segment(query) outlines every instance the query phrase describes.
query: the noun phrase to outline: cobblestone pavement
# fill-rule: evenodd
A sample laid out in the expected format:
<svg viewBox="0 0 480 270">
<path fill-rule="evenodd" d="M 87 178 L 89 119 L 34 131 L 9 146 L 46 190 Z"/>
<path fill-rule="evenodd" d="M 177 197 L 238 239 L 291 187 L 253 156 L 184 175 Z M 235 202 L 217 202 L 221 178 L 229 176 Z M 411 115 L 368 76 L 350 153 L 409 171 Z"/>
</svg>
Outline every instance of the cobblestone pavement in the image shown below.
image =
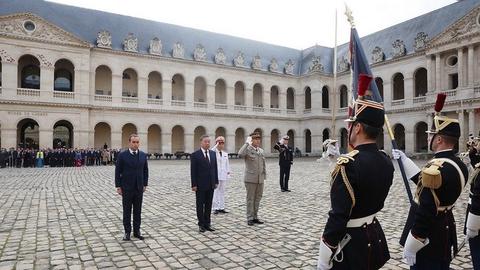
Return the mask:
<svg viewBox="0 0 480 270">
<path fill-rule="evenodd" d="M 142 231 L 146 240 L 122 241 L 122 214 L 121 199 L 115 192 L 112 167 L 19 169 L 0 169 L 0 269 L 139 269 L 314 269 L 321 233 L 325 224 L 330 204 L 329 193 L 328 165 L 311 158 L 296 160 L 291 173 L 291 193 L 281 193 L 278 182 L 278 166 L 275 158 L 267 161 L 268 173 L 264 196 L 260 208 L 260 218 L 267 222 L 263 225 L 247 227 L 245 213 L 245 189 L 242 181 L 244 164 L 242 160 L 232 160 L 233 177 L 227 187 L 227 209 L 232 213 L 213 216 L 213 225 L 218 231 L 199 234 L 196 222 L 194 194 L 190 190 L 189 161 L 150 161 L 150 186 L 145 194 L 142 215 Z M 406 269 L 407 265 L 401 262 L 401 248 L 398 241 L 408 208 L 403 183 L 397 173 L 384 209 L 378 217 L 386 233 L 392 259 L 385 265 L 384 269 Z M 452 265 L 452 269 L 472 269 L 471 260 L 467 244 Z M 457 228 L 460 233 L 463 225 L 466 197 L 465 193 L 456 208 Z M 463 235 L 459 235 L 459 242 L 463 241 Z"/>
</svg>

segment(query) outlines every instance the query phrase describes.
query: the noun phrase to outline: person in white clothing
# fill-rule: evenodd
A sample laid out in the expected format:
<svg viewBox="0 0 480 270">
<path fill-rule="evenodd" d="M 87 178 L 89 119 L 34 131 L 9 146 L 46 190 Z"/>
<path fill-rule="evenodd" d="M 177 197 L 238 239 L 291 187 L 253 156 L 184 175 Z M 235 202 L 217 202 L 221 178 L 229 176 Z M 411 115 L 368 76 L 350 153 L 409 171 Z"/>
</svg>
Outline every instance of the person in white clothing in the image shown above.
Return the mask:
<svg viewBox="0 0 480 270">
<path fill-rule="evenodd" d="M 222 135 L 216 138 L 216 145 L 210 150 L 215 151 L 217 159 L 218 178 L 219 182 L 217 189 L 216 188 L 214 192 L 213 203 L 213 208 L 214 214 L 223 213 L 221 214 L 229 213 L 225 209 L 225 193 L 226 185 L 227 181 L 230 176 L 230 168 L 228 154 L 224 149 L 225 147 L 225 139 Z"/>
</svg>

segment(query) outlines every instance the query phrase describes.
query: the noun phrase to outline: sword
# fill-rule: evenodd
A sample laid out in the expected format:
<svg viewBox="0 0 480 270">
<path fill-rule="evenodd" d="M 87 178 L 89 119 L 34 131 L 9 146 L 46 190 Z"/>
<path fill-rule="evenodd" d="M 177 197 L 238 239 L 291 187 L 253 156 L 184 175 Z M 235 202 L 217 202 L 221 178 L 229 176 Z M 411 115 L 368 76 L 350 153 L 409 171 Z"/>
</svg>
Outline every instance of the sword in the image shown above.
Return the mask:
<svg viewBox="0 0 480 270">
<path fill-rule="evenodd" d="M 337 249 L 335 253 L 330 260 L 329 264 L 332 265 L 333 261 L 334 260 L 338 262 L 342 262 L 343 260 L 343 255 L 342 251 L 343 249 L 348 243 L 351 239 L 352 238 L 351 235 L 347 234 L 345 234 L 345 235 L 341 241 L 339 243 Z M 341 258 L 339 259 L 336 257 L 341 254 L 342 254 Z"/>
</svg>

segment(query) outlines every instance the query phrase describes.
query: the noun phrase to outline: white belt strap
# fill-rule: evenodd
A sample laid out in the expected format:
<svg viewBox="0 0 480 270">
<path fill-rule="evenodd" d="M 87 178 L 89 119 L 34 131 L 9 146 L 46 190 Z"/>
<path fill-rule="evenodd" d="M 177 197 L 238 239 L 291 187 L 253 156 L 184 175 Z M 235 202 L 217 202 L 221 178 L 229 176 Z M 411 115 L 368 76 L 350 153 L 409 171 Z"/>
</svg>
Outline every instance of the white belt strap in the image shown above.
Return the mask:
<svg viewBox="0 0 480 270">
<path fill-rule="evenodd" d="M 454 167 L 457 171 L 459 175 L 461 183 L 461 187 L 460 196 L 465 186 L 465 178 L 462 171 L 458 165 L 452 160 L 447 158 L 438 158 L 435 160 L 439 160 L 448 163 Z M 437 208 L 437 211 L 441 211 L 450 210 L 452 209 L 454 205 L 449 205 L 451 206 L 441 206 Z"/>
<path fill-rule="evenodd" d="M 346 227 L 349 228 L 353 228 L 360 227 L 365 224 L 369 225 L 370 224 L 374 221 L 375 218 L 377 213 L 374 213 L 374 214 L 364 217 L 360 218 L 352 219 L 349 220 Z"/>
</svg>

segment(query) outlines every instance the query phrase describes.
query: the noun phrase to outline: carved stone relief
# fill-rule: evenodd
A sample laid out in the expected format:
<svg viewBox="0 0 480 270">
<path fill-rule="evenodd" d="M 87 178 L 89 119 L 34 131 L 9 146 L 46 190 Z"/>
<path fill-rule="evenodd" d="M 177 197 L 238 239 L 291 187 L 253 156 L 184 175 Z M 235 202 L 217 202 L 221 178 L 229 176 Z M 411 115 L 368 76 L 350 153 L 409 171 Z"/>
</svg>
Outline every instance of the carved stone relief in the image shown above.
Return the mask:
<svg viewBox="0 0 480 270">
<path fill-rule="evenodd" d="M 153 55 L 162 55 L 162 51 L 163 47 L 161 40 L 160 40 L 156 37 L 150 41 L 149 53 Z"/>
<path fill-rule="evenodd" d="M 123 44 L 124 51 L 133 52 L 138 52 L 138 40 L 134 35 L 133 33 L 129 33 L 127 37 L 124 39 Z"/>
</svg>

